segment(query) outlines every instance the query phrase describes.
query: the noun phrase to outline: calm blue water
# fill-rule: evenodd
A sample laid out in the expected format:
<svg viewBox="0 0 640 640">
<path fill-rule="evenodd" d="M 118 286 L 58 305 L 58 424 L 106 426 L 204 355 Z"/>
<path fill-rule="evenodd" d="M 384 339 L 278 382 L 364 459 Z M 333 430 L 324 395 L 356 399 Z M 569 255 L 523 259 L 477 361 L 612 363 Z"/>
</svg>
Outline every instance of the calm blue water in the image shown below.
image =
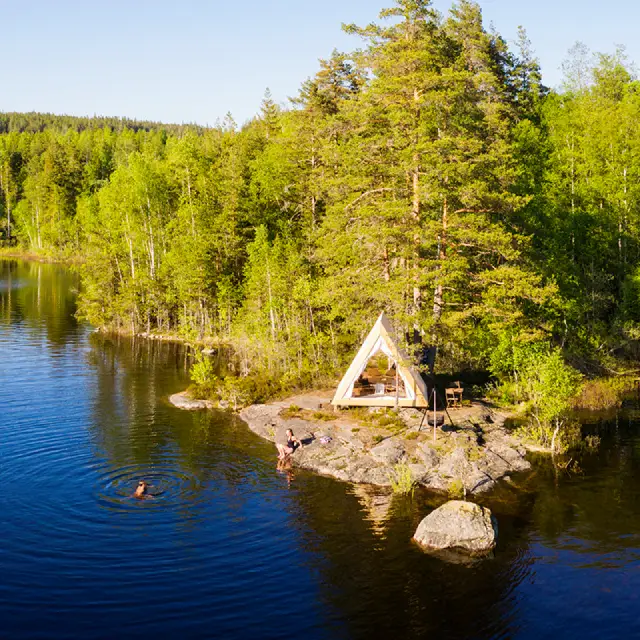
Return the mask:
<svg viewBox="0 0 640 640">
<path fill-rule="evenodd" d="M 580 459 L 580 474 L 555 473 L 547 463 L 483 500 L 495 511 L 501 529 L 496 558 L 471 566 L 452 565 L 423 554 L 409 542 L 416 525 L 440 500 L 425 494 L 391 500 L 310 473 L 278 474 L 273 449 L 230 415 L 213 412 L 186 413 L 169 406 L 166 397 L 187 386 L 187 363 L 183 350 L 172 345 L 99 337 L 74 319 L 76 280 L 66 269 L 57 266 L 0 260 L 0 638 L 379 638 L 599 638 L 640 637 L 640 442 L 637 415 L 631 410 L 614 421 L 591 427 L 604 438 L 600 453 Z M 139 478 L 150 481 L 156 498 L 140 502 L 130 496 Z"/>
</svg>

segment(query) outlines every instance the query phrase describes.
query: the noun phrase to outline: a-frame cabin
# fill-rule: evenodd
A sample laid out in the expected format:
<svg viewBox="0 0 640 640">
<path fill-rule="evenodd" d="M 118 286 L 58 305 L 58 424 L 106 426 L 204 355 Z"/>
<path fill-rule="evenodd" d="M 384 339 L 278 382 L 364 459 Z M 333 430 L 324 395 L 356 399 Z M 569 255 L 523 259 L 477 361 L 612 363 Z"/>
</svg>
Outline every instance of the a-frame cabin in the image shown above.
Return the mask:
<svg viewBox="0 0 640 640">
<path fill-rule="evenodd" d="M 398 346 L 390 321 L 383 311 L 377 320 L 341 381 L 332 400 L 333 406 L 411 407 L 424 408 L 429 406 L 427 387 L 419 372 L 412 366 L 411 360 L 405 351 Z"/>
</svg>

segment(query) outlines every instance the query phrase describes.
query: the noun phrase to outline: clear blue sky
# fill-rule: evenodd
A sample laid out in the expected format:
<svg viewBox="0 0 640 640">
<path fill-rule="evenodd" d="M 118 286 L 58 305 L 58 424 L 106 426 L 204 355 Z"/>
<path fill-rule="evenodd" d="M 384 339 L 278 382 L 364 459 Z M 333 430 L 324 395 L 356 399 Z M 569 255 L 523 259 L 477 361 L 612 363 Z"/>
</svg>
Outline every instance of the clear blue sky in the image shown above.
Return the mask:
<svg viewBox="0 0 640 640">
<path fill-rule="evenodd" d="M 283 103 L 296 93 L 302 81 L 317 71 L 317 58 L 329 56 L 333 48 L 347 51 L 359 46 L 359 40 L 341 33 L 341 22 L 365 24 L 375 19 L 381 7 L 391 5 L 391 0 L 155 0 L 109 0 L 102 2 L 87 0 L 0 0 L 0 111 L 36 111 L 82 115 L 104 115 L 173 122 L 213 124 L 230 110 L 238 124 L 256 114 L 267 86 L 276 101 Z M 569 48 L 579 39 L 593 50 L 612 52 L 617 44 L 626 45 L 629 58 L 640 62 L 640 41 L 637 36 L 640 19 L 640 3 L 635 0 L 480 0 L 486 24 L 493 23 L 499 32 L 512 42 L 519 24 L 525 27 L 541 62 L 545 81 L 551 87 L 560 83 L 560 66 Z M 434 7 L 445 13 L 451 5 L 450 0 L 434 0 Z"/>
</svg>

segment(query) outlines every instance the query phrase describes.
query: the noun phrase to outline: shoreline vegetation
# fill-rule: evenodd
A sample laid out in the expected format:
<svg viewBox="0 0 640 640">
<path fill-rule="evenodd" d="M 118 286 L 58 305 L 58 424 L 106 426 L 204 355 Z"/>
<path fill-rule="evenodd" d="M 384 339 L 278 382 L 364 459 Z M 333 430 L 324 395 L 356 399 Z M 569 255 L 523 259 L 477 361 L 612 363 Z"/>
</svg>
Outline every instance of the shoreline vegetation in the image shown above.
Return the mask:
<svg viewBox="0 0 640 640">
<path fill-rule="evenodd" d="M 518 409 L 523 436 L 556 453 L 572 446 L 581 431 L 572 415 L 579 406 L 592 410 L 616 405 L 634 385 L 640 346 L 640 86 L 624 50 L 593 54 L 579 43 L 570 50 L 561 90 L 545 88 L 534 50 L 523 29 L 513 47 L 483 23 L 481 8 L 471 0 L 460 0 L 442 15 L 426 0 L 396 0 L 368 27 L 344 26 L 361 44 L 351 52 L 333 51 L 287 106 L 277 104 L 267 90 L 256 117 L 240 126 L 229 116 L 213 127 L 34 114 L 0 113 L 0 245 L 0 255 L 63 260 L 82 275 L 77 315 L 103 331 L 182 341 L 194 347 L 193 393 L 237 409 L 336 383 L 381 310 L 387 313 L 406 351 L 434 375 L 437 384 L 462 379 L 474 399 Z M 207 354 L 220 349 L 229 350 L 222 369 Z"/>
</svg>

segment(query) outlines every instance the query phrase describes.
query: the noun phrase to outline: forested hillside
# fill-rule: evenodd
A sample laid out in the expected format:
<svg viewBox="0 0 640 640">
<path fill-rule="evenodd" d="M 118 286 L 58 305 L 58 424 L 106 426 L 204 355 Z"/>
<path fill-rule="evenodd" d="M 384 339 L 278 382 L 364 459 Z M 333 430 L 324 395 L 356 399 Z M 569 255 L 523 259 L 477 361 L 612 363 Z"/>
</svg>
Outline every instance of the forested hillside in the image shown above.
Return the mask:
<svg viewBox="0 0 640 640">
<path fill-rule="evenodd" d="M 516 51 L 483 25 L 479 6 L 467 0 L 458 1 L 446 16 L 439 16 L 426 0 L 398 0 L 374 25 L 345 27 L 362 45 L 353 52 L 328 56 L 285 110 L 266 95 L 256 119 L 239 128 L 230 117 L 216 128 L 168 127 L 104 119 L 75 122 L 32 114 L 0 115 L 0 209 L 3 229 L 16 235 L 24 249 L 83 258 L 82 314 L 95 325 L 134 332 L 156 330 L 194 337 L 212 336 L 236 346 L 246 372 L 262 368 L 295 380 L 336 373 L 383 308 L 402 332 L 438 347 L 436 371 L 485 368 L 500 376 L 515 375 L 542 354 L 561 353 L 577 367 L 605 366 L 617 347 L 637 337 L 640 314 L 640 89 L 621 53 L 592 57 L 577 47 L 566 67 L 566 83 L 561 93 L 547 91 L 524 31 Z"/>
</svg>

